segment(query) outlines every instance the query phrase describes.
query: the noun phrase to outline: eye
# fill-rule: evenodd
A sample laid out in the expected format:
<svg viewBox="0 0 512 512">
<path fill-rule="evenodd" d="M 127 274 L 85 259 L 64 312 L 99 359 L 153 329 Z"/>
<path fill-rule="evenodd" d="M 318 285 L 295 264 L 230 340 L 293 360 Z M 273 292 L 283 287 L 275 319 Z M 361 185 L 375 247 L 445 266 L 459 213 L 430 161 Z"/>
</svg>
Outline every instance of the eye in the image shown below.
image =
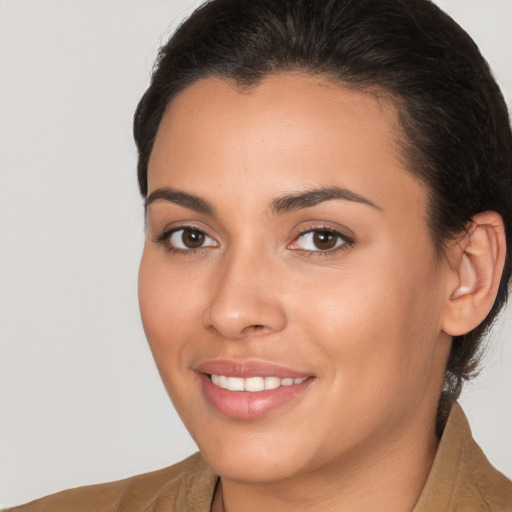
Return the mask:
<svg viewBox="0 0 512 512">
<path fill-rule="evenodd" d="M 330 229 L 313 229 L 300 234 L 289 247 L 292 249 L 305 251 L 318 252 L 325 252 L 334 251 L 348 245 L 352 245 L 353 241 L 341 233 Z"/>
<path fill-rule="evenodd" d="M 156 242 L 166 244 L 170 250 L 179 251 L 177 252 L 202 249 L 206 247 L 217 247 L 218 243 L 201 230 L 191 227 L 183 227 L 178 229 L 174 229 L 163 233 L 157 238 Z"/>
</svg>

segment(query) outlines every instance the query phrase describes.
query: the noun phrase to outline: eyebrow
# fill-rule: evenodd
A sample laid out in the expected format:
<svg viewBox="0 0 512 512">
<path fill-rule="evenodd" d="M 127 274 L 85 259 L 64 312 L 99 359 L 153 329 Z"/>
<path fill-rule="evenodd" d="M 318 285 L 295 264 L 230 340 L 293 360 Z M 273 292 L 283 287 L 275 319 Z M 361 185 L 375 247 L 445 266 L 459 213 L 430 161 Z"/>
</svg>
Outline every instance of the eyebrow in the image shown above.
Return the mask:
<svg viewBox="0 0 512 512">
<path fill-rule="evenodd" d="M 324 202 L 332 200 L 342 200 L 361 203 L 372 207 L 380 211 L 381 208 L 369 200 L 358 194 L 347 189 L 338 187 L 326 187 L 311 190 L 301 193 L 285 195 L 274 200 L 271 205 L 271 211 L 278 215 L 306 208 L 312 207 Z M 215 209 L 211 203 L 204 199 L 189 193 L 174 190 L 166 187 L 157 189 L 148 196 L 145 202 L 145 212 L 151 203 L 161 200 L 173 203 L 198 212 L 209 215 L 215 215 Z"/>
<path fill-rule="evenodd" d="M 215 208 L 207 201 L 197 196 L 184 192 L 174 190 L 170 188 L 159 188 L 152 192 L 145 201 L 145 210 L 147 213 L 147 209 L 150 204 L 156 201 L 163 200 L 204 214 L 213 215 L 215 214 Z"/>
<path fill-rule="evenodd" d="M 272 212 L 275 214 L 282 214 L 301 209 L 315 206 L 323 202 L 334 200 L 342 200 L 360 203 L 370 206 L 378 210 L 382 210 L 379 206 L 362 196 L 345 188 L 333 187 L 328 187 L 310 190 L 303 193 L 293 194 L 283 196 L 275 200 L 272 204 Z"/>
</svg>

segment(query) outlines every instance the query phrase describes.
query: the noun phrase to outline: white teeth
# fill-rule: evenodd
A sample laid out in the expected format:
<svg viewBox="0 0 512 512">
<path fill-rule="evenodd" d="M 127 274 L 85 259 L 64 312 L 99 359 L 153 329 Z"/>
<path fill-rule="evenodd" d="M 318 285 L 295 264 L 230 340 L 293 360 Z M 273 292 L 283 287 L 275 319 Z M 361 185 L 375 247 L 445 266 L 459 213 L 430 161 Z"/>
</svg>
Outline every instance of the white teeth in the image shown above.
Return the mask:
<svg viewBox="0 0 512 512">
<path fill-rule="evenodd" d="M 265 381 L 263 377 L 251 377 L 245 379 L 245 383 L 244 387 L 245 391 L 253 392 L 262 391 L 265 389 Z"/>
<path fill-rule="evenodd" d="M 273 376 L 261 377 L 258 376 L 245 378 L 233 377 L 229 377 L 221 375 L 212 374 L 211 379 L 212 383 L 222 388 L 232 391 L 238 391 L 257 392 L 259 391 L 275 389 L 281 386 L 289 386 L 302 383 L 308 377 L 294 378 L 281 378 Z"/>
<path fill-rule="evenodd" d="M 269 377 L 265 377 L 265 389 L 275 389 L 279 387 L 281 383 L 281 379 L 277 377 L 273 377 L 271 376 Z"/>
<path fill-rule="evenodd" d="M 244 391 L 244 379 L 242 378 L 230 377 L 227 378 L 227 382 L 228 386 L 227 389 L 231 391 Z"/>
</svg>

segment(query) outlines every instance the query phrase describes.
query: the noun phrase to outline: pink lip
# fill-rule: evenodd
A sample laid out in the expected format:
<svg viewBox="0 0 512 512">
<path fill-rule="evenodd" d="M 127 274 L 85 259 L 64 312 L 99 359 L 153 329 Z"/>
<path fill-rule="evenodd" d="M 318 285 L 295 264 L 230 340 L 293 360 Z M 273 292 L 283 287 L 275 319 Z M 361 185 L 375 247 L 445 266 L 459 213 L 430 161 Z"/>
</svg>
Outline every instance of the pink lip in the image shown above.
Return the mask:
<svg viewBox="0 0 512 512">
<path fill-rule="evenodd" d="M 243 361 L 213 360 L 198 365 L 194 370 L 198 373 L 204 394 L 208 402 L 219 412 L 225 416 L 236 419 L 251 420 L 265 416 L 289 403 L 303 393 L 311 384 L 315 380 L 313 376 L 303 372 L 299 372 L 274 364 L 255 361 Z M 275 389 L 256 392 L 232 391 L 222 388 L 213 384 L 210 379 L 211 374 L 245 378 L 253 376 L 273 376 L 281 378 L 293 378 L 308 377 L 303 382 L 289 386 L 282 386 Z"/>
<path fill-rule="evenodd" d="M 213 360 L 198 364 L 194 369 L 198 373 L 214 374 L 221 375 L 244 378 L 255 376 L 263 376 L 261 377 L 273 376 L 281 378 L 292 378 L 309 377 L 310 374 L 294 370 L 271 363 L 250 360 L 248 361 L 226 360 Z"/>
</svg>

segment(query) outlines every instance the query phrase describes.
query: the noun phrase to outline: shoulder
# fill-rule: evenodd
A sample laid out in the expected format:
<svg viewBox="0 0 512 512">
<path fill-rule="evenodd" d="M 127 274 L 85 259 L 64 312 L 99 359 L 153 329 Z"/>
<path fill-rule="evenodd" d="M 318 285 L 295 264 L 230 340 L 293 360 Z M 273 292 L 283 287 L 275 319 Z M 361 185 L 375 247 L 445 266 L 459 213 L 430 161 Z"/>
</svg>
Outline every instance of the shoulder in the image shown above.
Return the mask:
<svg viewBox="0 0 512 512">
<path fill-rule="evenodd" d="M 452 512 L 512 512 L 512 482 L 492 466 L 472 436 L 468 422 L 460 406 L 456 402 L 452 406 L 449 416 L 430 474 L 422 494 L 414 512 L 430 512 L 434 510 L 444 510 Z"/>
<path fill-rule="evenodd" d="M 113 482 L 76 488 L 60 492 L 8 510 L 7 512 L 111 512 L 121 511 L 132 512 L 148 510 L 156 512 L 162 510 L 170 511 L 177 510 L 184 511 L 189 510 L 208 511 L 215 486 L 217 478 L 198 453 L 172 466 L 163 469 Z"/>
<path fill-rule="evenodd" d="M 512 511 L 512 481 L 492 466 L 476 442 L 472 440 L 468 447 L 468 469 L 467 478 L 463 490 L 465 494 L 474 493 L 487 508 L 482 510 L 497 512 L 508 512 Z"/>
</svg>

